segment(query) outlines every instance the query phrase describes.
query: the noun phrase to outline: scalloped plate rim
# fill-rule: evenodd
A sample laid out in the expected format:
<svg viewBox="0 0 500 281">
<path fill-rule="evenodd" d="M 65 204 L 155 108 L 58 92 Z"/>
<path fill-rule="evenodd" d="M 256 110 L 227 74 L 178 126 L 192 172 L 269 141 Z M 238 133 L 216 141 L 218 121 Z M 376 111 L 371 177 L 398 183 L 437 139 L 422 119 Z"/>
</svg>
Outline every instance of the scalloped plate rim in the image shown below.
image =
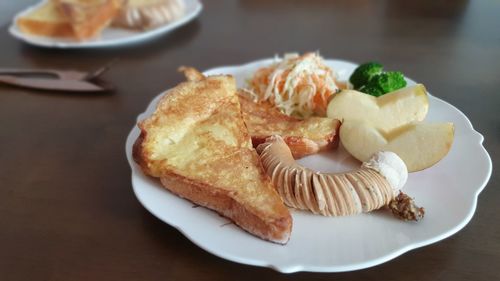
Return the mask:
<svg viewBox="0 0 500 281">
<path fill-rule="evenodd" d="M 220 251 L 202 243 L 180 225 L 166 221 L 159 216 L 149 203 L 145 201 L 141 194 L 140 188 L 134 185 L 135 175 L 146 177 L 142 175 L 139 168 L 133 161 L 131 155 L 131 148 L 135 139 L 139 133 L 137 126 L 134 126 L 127 138 L 126 145 L 126 155 L 132 170 L 132 180 L 133 190 L 140 203 L 152 214 L 161 220 L 174 227 L 195 244 L 199 247 L 212 254 L 231 261 L 254 266 L 268 267 L 283 273 L 290 273 L 303 271 L 318 272 L 343 272 L 364 269 L 384 263 L 393 259 L 411 250 L 432 244 L 451 236 L 459 231 L 468 224 L 472 218 L 476 210 L 478 197 L 481 191 L 485 188 L 492 173 L 492 163 L 489 155 L 483 145 L 484 137 L 473 128 L 472 124 L 465 114 L 449 103 L 439 98 L 432 96 L 429 92 L 429 98 L 443 103 L 465 120 L 471 132 L 469 136 L 475 138 L 474 143 L 479 146 L 483 156 L 488 165 L 488 169 L 482 183 L 474 191 L 472 202 L 468 213 L 459 224 L 445 232 L 435 236 L 431 239 L 421 241 L 417 241 L 401 247 L 378 258 L 355 264 L 338 266 L 334 265 L 328 267 L 322 266 L 316 267 L 312 265 L 290 264 L 283 264 L 275 263 L 263 260 L 249 260 L 244 257 L 235 256 L 230 253 Z M 268 63 L 274 59 L 262 59 L 239 65 L 220 66 L 214 67 L 203 72 L 206 74 L 212 74 L 216 73 L 225 74 L 230 74 L 238 70 Z M 137 121 L 144 119 L 148 111 L 156 106 L 159 99 L 166 91 L 165 91 L 155 97 L 148 105 L 146 110 L 137 116 Z M 327 59 L 327 63 L 342 63 L 356 65 L 356 64 L 345 60 Z M 406 78 L 413 83 L 413 80 Z"/>
</svg>

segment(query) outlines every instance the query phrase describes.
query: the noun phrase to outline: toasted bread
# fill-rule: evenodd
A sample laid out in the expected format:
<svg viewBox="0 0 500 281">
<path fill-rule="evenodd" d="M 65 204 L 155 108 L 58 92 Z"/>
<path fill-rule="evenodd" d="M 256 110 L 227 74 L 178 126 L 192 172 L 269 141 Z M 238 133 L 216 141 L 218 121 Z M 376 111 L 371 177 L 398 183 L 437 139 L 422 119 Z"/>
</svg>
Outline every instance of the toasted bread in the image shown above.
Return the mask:
<svg viewBox="0 0 500 281">
<path fill-rule="evenodd" d="M 107 27 L 118 12 L 122 4 L 122 0 L 55 0 L 59 8 L 69 21 L 75 35 L 78 40 L 86 40 L 98 36 L 103 29 Z"/>
<path fill-rule="evenodd" d="M 134 144 L 133 157 L 147 175 L 160 178 L 162 185 L 172 192 L 197 204 L 212 209 L 226 217 L 245 230 L 263 239 L 278 243 L 286 243 L 290 235 L 292 223 L 291 215 L 271 183 L 263 168 L 258 155 L 253 147 L 241 114 L 234 78 L 229 76 L 215 76 L 182 83 L 163 96 L 153 114 L 138 124 L 141 134 Z"/>
<path fill-rule="evenodd" d="M 264 142 L 269 137 L 275 135 L 280 135 L 285 141 L 289 147 L 295 159 L 317 153 L 322 150 L 329 148 L 335 148 L 338 144 L 338 130 L 340 125 L 340 121 L 335 119 L 318 117 L 310 117 L 306 119 L 300 119 L 283 114 L 279 110 L 269 103 L 265 102 L 256 102 L 244 89 L 238 89 L 237 92 L 242 111 L 244 121 L 251 136 L 253 145 L 255 147 Z M 179 70 L 184 73 L 188 80 L 196 81 L 203 80 L 205 76 L 195 68 L 182 66 Z"/>
<path fill-rule="evenodd" d="M 338 129 L 341 123 L 335 119 L 316 117 L 311 117 L 301 120 L 284 114 L 267 102 L 255 102 L 240 90 L 238 95 L 242 110 L 244 120 L 252 137 L 254 148 L 265 141 L 267 137 L 274 135 L 279 135 L 286 141 L 295 159 L 308 155 L 316 153 L 329 147 L 335 147 L 338 143 Z"/>
<path fill-rule="evenodd" d="M 18 28 L 24 33 L 41 36 L 55 37 L 72 38 L 75 36 L 70 22 L 58 8 L 54 1 L 45 1 L 41 5 L 27 13 L 19 17 L 16 21 Z"/>
<path fill-rule="evenodd" d="M 137 29 L 142 30 L 156 27 L 163 24 L 173 21 L 183 15 L 185 7 L 184 0 L 128 0 L 114 19 L 112 25 L 133 29 Z"/>
</svg>

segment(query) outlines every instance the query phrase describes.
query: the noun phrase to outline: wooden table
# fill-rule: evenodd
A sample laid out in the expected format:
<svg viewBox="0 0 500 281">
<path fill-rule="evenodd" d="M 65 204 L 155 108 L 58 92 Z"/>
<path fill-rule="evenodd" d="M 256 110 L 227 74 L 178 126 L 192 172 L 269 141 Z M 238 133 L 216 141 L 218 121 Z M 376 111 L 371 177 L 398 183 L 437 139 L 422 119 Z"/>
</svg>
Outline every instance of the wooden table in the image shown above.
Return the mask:
<svg viewBox="0 0 500 281">
<path fill-rule="evenodd" d="M 495 1 L 373 1 L 205 1 L 205 9 L 198 19 L 172 33 L 142 44 L 109 49 L 83 50 L 61 50 L 37 48 L 21 43 L 8 35 L 7 26 L 15 12 L 36 1 L 2 1 L 0 5 L 0 66 L 7 67 L 71 68 L 83 70 L 93 70 L 114 58 L 121 59 L 104 77 L 118 87 L 115 93 L 106 95 L 57 94 L 0 86 L 0 164 L 0 280 L 274 280 L 288 278 L 296 280 L 331 280 L 338 278 L 355 280 L 498 280 L 500 273 L 500 225 L 499 221 L 500 179 L 496 172 L 479 198 L 477 210 L 471 222 L 460 232 L 438 243 L 411 251 L 385 264 L 354 272 L 330 274 L 306 273 L 283 275 L 270 269 L 237 264 L 214 256 L 196 246 L 175 229 L 155 218 L 142 207 L 132 192 L 129 167 L 125 157 L 125 139 L 135 122 L 135 118 L 158 93 L 183 79 L 175 70 L 179 65 L 191 65 L 201 69 L 222 65 L 238 64 L 291 51 L 305 52 L 319 50 L 323 56 L 359 62 L 378 60 L 391 69 L 396 69 L 425 84 L 432 93 L 456 106 L 469 117 L 475 128 L 485 136 L 484 144 L 495 162 L 500 161 L 500 32 L 499 3 Z"/>
</svg>

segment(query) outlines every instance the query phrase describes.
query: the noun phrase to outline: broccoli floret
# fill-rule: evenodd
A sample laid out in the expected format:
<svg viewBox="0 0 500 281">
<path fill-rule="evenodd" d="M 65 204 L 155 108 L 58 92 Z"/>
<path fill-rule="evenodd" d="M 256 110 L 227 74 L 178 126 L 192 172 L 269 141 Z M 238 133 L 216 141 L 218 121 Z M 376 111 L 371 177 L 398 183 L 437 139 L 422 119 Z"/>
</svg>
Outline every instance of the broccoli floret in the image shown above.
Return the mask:
<svg viewBox="0 0 500 281">
<path fill-rule="evenodd" d="M 355 69 L 349 80 L 352 85 L 353 85 L 354 89 L 375 96 L 380 96 L 385 94 L 406 87 L 406 82 L 402 73 L 401 72 L 393 71 L 385 72 L 382 65 L 376 62 L 369 62 L 361 65 Z"/>
<path fill-rule="evenodd" d="M 397 71 L 391 71 L 389 72 L 384 72 L 375 76 L 368 82 L 367 87 L 373 87 L 375 86 L 382 90 L 383 94 L 391 92 L 402 88 L 406 86 L 406 82 L 402 73 Z"/>
<path fill-rule="evenodd" d="M 350 77 L 349 81 L 354 87 L 354 89 L 359 89 L 364 85 L 368 83 L 372 78 L 374 76 L 378 74 L 382 73 L 383 67 L 382 65 L 376 62 L 368 62 L 358 66 Z"/>
<path fill-rule="evenodd" d="M 370 95 L 378 97 L 385 94 L 402 88 L 406 86 L 406 82 L 402 73 L 400 72 L 384 72 L 374 76 L 368 83 L 360 87 L 359 90 L 360 91 Z"/>
<path fill-rule="evenodd" d="M 375 85 L 364 85 L 358 90 L 366 94 L 368 94 L 377 97 L 382 95 L 385 94 L 381 88 L 379 86 Z"/>
</svg>

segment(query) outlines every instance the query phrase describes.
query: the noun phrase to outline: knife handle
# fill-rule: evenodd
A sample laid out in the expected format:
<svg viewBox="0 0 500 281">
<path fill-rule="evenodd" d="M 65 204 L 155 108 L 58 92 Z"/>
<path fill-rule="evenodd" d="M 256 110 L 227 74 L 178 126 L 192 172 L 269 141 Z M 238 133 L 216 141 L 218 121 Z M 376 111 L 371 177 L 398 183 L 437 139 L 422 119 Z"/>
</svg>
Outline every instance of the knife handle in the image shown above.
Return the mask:
<svg viewBox="0 0 500 281">
<path fill-rule="evenodd" d="M 7 84 L 28 88 L 47 90 L 60 91 L 73 91 L 86 92 L 107 91 L 111 89 L 104 88 L 94 84 L 87 81 L 77 80 L 63 80 L 55 79 L 33 78 L 23 78 L 14 76 L 4 75 L 0 75 L 0 82 Z"/>
</svg>

